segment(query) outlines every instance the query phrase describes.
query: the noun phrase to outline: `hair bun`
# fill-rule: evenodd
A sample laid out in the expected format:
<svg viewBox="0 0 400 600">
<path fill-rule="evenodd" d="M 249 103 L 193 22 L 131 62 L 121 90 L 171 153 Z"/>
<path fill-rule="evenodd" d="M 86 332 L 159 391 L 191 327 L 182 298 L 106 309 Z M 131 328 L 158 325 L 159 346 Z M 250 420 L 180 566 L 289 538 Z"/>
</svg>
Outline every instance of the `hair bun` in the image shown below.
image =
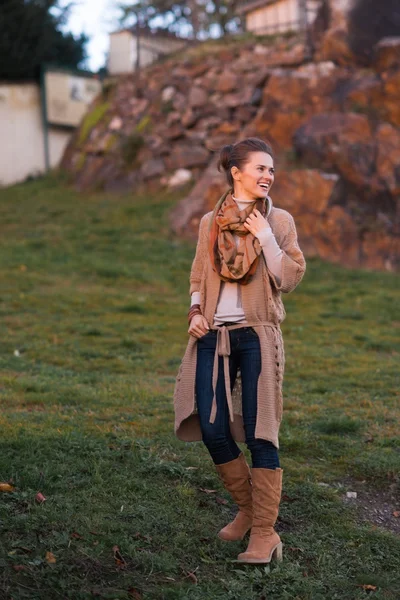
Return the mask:
<svg viewBox="0 0 400 600">
<path fill-rule="evenodd" d="M 221 149 L 220 154 L 218 165 L 218 172 L 222 169 L 227 172 L 229 170 L 230 164 L 231 155 L 234 148 L 234 147 L 231 143 L 230 145 L 226 145 Z"/>
</svg>

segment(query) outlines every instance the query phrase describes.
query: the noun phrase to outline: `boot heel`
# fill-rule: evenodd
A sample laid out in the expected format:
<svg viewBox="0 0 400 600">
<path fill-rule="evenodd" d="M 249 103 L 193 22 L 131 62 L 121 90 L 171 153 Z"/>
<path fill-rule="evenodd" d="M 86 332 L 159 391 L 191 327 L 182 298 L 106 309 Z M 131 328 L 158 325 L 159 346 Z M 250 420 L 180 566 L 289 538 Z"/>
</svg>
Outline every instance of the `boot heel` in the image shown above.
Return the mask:
<svg viewBox="0 0 400 600">
<path fill-rule="evenodd" d="M 283 559 L 283 544 L 281 543 L 279 543 L 277 547 L 274 550 L 272 555 L 272 559 L 274 559 L 278 562 L 281 562 Z"/>
</svg>

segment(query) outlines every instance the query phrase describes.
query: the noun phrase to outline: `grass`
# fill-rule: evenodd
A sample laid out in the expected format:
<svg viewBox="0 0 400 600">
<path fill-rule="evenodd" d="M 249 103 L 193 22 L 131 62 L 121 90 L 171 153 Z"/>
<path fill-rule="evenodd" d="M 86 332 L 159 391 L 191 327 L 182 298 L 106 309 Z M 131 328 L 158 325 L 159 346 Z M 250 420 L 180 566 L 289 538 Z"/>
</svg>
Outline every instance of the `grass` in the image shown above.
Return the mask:
<svg viewBox="0 0 400 600">
<path fill-rule="evenodd" d="M 398 385 L 399 336 L 398 305 L 399 277 L 393 274 L 353 271 L 310 259 L 303 284 L 285 300 L 288 316 L 283 328 L 286 347 L 285 396 L 280 455 L 284 474 L 284 493 L 278 526 L 284 542 L 284 563 L 267 567 L 243 567 L 233 562 L 244 543 L 222 544 L 214 533 L 233 515 L 234 507 L 219 482 L 203 444 L 184 444 L 173 437 L 172 395 L 175 375 L 185 347 L 188 275 L 194 247 L 171 236 L 167 213 L 177 199 L 171 195 L 139 196 L 79 195 L 52 177 L 0 191 L 1 350 L 0 393 L 0 481 L 13 483 L 15 491 L 0 494 L 0 598 L 9 600 L 38 599 L 249 600 L 336 599 L 355 600 L 367 598 L 394 600 L 400 597 L 400 540 L 392 533 L 369 523 L 360 524 L 356 511 L 341 500 L 349 480 L 365 480 L 369 489 L 399 488 L 400 456 Z M 45 503 L 34 501 L 37 491 L 45 495 Z"/>
</svg>

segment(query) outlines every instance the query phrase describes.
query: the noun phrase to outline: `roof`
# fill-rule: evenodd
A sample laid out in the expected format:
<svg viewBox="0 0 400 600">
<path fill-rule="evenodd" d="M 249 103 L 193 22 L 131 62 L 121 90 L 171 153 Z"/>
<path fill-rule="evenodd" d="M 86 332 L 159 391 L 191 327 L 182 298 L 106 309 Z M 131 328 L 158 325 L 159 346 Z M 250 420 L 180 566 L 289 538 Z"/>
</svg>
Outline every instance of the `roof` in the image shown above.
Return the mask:
<svg viewBox="0 0 400 600">
<path fill-rule="evenodd" d="M 280 0 L 245 0 L 240 3 L 236 10 L 237 14 L 245 14 L 254 10 L 262 8 L 267 6 L 282 1 Z"/>
<path fill-rule="evenodd" d="M 189 42 L 190 40 L 178 36 L 172 32 L 164 29 L 153 29 L 146 27 L 139 27 L 139 33 L 141 37 L 145 37 L 174 40 L 179 41 Z M 124 28 L 110 33 L 110 35 L 114 35 L 122 33 L 128 33 L 135 36 L 138 28 L 134 26 L 130 28 Z"/>
</svg>

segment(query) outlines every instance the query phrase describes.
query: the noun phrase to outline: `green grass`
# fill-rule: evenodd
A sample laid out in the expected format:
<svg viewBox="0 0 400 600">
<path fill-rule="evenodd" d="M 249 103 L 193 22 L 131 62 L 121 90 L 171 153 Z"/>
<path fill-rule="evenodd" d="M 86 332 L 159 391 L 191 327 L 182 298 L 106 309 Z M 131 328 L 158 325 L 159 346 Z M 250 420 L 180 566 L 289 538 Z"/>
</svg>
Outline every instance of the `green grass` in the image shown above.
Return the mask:
<svg viewBox="0 0 400 600">
<path fill-rule="evenodd" d="M 284 475 L 284 494 L 278 527 L 284 542 L 284 563 L 267 567 L 243 567 L 233 562 L 244 543 L 223 544 L 214 534 L 233 515 L 234 507 L 218 480 L 204 445 L 180 443 L 173 435 L 172 395 L 175 375 L 186 344 L 187 287 L 193 247 L 170 234 L 167 213 L 177 199 L 171 195 L 139 196 L 79 195 L 51 177 L 0 191 L 0 274 L 1 360 L 0 383 L 0 481 L 15 483 L 15 492 L 0 494 L 0 599 L 41 599 L 246 600 L 361 599 L 397 600 L 400 596 L 400 540 L 394 534 L 367 523 L 360 525 L 356 510 L 343 503 L 344 481 L 359 479 L 375 490 L 399 486 L 400 456 L 398 384 L 399 360 L 399 277 L 392 274 L 353 271 L 310 259 L 302 285 L 285 299 L 288 316 L 283 328 L 286 347 L 285 395 L 280 454 Z M 34 501 L 38 490 L 48 498 L 42 505 Z M 52 552 L 57 562 L 49 564 L 45 553 Z M 363 585 L 377 586 L 370 595 Z M 217 490 L 209 495 L 201 489 Z"/>
</svg>

